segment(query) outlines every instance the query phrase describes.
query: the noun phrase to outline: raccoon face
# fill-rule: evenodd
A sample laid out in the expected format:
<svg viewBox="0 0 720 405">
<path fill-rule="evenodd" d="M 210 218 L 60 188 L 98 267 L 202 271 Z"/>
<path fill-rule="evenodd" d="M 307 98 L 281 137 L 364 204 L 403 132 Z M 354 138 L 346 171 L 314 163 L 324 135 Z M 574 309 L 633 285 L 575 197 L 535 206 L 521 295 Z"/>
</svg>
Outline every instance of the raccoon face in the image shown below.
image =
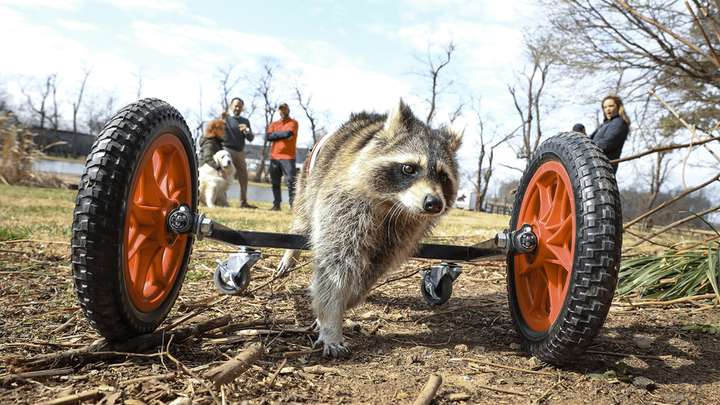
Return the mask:
<svg viewBox="0 0 720 405">
<path fill-rule="evenodd" d="M 401 102 L 398 110 L 388 118 L 385 128 L 378 135 L 372 157 L 364 164 L 367 169 L 366 186 L 372 194 L 394 204 L 401 206 L 408 213 L 426 216 L 440 216 L 455 202 L 458 185 L 458 167 L 455 155 L 460 142 L 458 136 L 446 129 L 433 130 L 415 118 L 409 108 Z"/>
</svg>

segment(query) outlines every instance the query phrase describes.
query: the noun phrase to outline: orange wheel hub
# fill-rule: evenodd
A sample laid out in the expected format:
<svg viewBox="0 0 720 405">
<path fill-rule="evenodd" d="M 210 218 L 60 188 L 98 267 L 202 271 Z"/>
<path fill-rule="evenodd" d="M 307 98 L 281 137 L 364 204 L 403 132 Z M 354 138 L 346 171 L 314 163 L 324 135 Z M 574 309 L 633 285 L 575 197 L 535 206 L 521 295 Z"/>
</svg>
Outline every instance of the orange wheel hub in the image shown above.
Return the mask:
<svg viewBox="0 0 720 405">
<path fill-rule="evenodd" d="M 164 133 L 157 137 L 145 151 L 133 179 L 127 207 L 123 238 L 124 274 L 125 284 L 130 300 L 136 309 L 142 312 L 150 312 L 160 307 L 173 288 L 183 262 L 188 240 L 188 235 L 176 235 L 168 231 L 166 225 L 166 218 L 175 207 L 184 204 L 192 207 L 192 180 L 188 158 L 184 146 L 178 137 L 170 133 Z"/>
<path fill-rule="evenodd" d="M 540 166 L 531 179 L 525 192 L 516 226 L 517 230 L 524 224 L 530 224 L 538 239 L 538 245 L 533 253 L 514 256 L 514 280 L 518 306 L 528 327 L 537 332 L 546 332 L 556 320 L 564 304 L 571 278 L 574 258 L 576 227 L 576 211 L 572 184 L 564 166 L 559 161 L 548 161 Z"/>
</svg>

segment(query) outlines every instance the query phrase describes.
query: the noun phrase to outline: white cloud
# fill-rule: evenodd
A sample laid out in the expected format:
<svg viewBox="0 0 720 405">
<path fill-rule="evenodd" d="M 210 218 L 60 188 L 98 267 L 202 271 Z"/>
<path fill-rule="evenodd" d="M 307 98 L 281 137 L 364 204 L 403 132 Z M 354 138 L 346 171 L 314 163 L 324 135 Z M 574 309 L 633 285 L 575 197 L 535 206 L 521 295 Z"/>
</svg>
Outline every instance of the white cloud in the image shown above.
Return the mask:
<svg viewBox="0 0 720 405">
<path fill-rule="evenodd" d="M 57 20 L 58 25 L 63 28 L 72 31 L 77 31 L 86 32 L 97 31 L 98 27 L 93 23 L 81 21 L 64 19 Z"/>
<path fill-rule="evenodd" d="M 82 0 L 0 0 L 0 5 L 4 5 L 16 7 L 37 8 L 64 10 L 74 10 L 78 8 Z M 4 15 L 3 9 L 0 9 L 0 15 Z"/>
<path fill-rule="evenodd" d="M 179 12 L 183 12 L 187 10 L 187 1 L 183 0 L 154 0 L 150 1 L 142 0 L 101 0 L 104 2 L 121 9 L 139 11 L 160 11 Z"/>
</svg>

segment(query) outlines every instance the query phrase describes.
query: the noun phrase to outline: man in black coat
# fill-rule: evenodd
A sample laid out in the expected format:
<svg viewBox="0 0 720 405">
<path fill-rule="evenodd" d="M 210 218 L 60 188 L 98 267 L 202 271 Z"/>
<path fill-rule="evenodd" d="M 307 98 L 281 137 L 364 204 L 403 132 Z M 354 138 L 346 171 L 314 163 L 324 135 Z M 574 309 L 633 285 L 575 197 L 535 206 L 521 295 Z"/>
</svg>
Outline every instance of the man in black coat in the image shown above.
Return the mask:
<svg viewBox="0 0 720 405">
<path fill-rule="evenodd" d="M 629 133 L 629 126 L 630 122 L 625 113 L 624 107 L 620 98 L 616 96 L 607 96 L 602 102 L 603 113 L 605 118 L 603 124 L 598 127 L 594 132 L 589 135 L 590 139 L 598 146 L 599 146 L 610 160 L 620 159 L 622 149 Z M 618 164 L 613 162 L 613 170 L 617 173 Z"/>
<path fill-rule="evenodd" d="M 234 97 L 230 102 L 228 114 L 226 119 L 225 134 L 223 142 L 224 149 L 230 152 L 236 171 L 236 177 L 240 185 L 240 208 L 258 208 L 248 203 L 247 198 L 248 176 L 247 167 L 244 150 L 245 142 L 251 142 L 254 138 L 248 119 L 240 115 L 244 107 L 244 101 L 238 97 Z"/>
</svg>

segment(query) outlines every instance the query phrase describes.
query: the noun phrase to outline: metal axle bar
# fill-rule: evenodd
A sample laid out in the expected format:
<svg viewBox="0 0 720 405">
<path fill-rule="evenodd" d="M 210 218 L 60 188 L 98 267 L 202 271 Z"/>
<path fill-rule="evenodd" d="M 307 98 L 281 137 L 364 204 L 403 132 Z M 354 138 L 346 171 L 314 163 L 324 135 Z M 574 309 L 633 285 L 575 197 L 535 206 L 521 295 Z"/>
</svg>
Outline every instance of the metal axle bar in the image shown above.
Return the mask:
<svg viewBox="0 0 720 405">
<path fill-rule="evenodd" d="M 170 214 L 167 225 L 170 230 L 177 233 L 193 233 L 200 239 L 205 237 L 234 245 L 258 248 L 271 248 L 309 250 L 310 248 L 307 238 L 303 235 L 267 232 L 243 231 L 234 230 L 207 217 L 203 214 L 193 214 L 186 206 L 181 206 Z M 496 235 L 496 237 L 475 245 L 467 246 L 436 244 L 420 244 L 419 249 L 413 256 L 417 258 L 436 259 L 450 262 L 484 260 L 503 258 L 510 252 L 517 253 L 531 253 L 535 248 L 537 240 L 529 225 L 524 225 L 520 230 L 513 232 L 504 231 Z"/>
</svg>

